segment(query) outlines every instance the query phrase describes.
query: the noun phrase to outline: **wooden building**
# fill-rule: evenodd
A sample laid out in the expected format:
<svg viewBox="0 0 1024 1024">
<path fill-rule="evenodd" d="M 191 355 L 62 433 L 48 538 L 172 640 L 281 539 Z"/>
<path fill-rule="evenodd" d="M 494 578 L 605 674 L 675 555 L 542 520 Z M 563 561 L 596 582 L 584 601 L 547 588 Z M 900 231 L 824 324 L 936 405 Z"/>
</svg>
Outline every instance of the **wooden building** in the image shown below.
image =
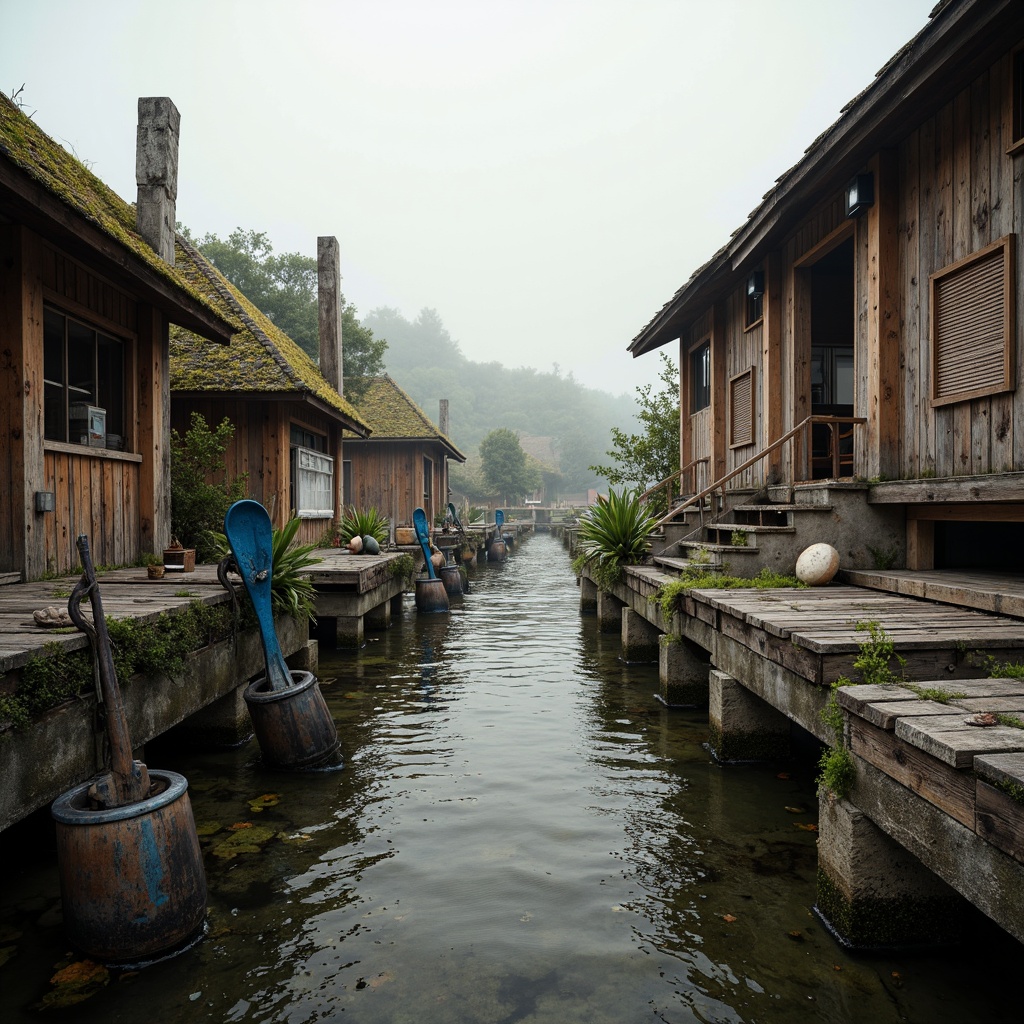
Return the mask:
<svg viewBox="0 0 1024 1024">
<path fill-rule="evenodd" d="M 193 413 L 200 413 L 212 428 L 226 417 L 236 430 L 225 456 L 225 472 L 228 480 L 245 474 L 248 494 L 268 508 L 274 527 L 281 527 L 295 514 L 302 520 L 298 535 L 301 543 L 317 543 L 341 516 L 343 505 L 341 473 L 342 434 L 345 429 L 363 438 L 370 430 L 366 421 L 326 378 L 311 357 L 233 286 L 197 249 L 178 237 L 178 265 L 193 286 L 204 293 L 233 328 L 230 347 L 214 349 L 192 331 L 175 328 L 171 338 L 172 427 L 182 435 L 189 427 Z"/>
<path fill-rule="evenodd" d="M 67 573 L 79 564 L 76 536 L 86 534 L 96 564 L 125 564 L 163 548 L 170 538 L 168 366 L 168 325 L 177 323 L 195 334 L 199 345 L 216 349 L 230 339 L 232 327 L 174 265 L 173 231 L 176 188 L 178 112 L 166 97 L 139 100 L 138 200 L 135 208 L 117 196 L 4 96 L 0 96 L 0 476 L 5 491 L 0 506 L 0 574 L 33 581 L 49 573 Z"/>
<path fill-rule="evenodd" d="M 441 425 L 436 427 L 410 397 L 387 375 L 371 378 L 358 403 L 358 411 L 372 429 L 371 437 L 346 439 L 344 472 L 346 502 L 361 511 L 375 507 L 389 518 L 393 532 L 395 526 L 412 526 L 412 512 L 417 507 L 423 507 L 431 524 L 439 513 L 443 513 L 448 501 L 449 487 L 448 463 L 450 459 L 463 464 L 467 458 L 447 436 L 447 401 L 441 400 Z"/>
<path fill-rule="evenodd" d="M 730 240 L 680 288 L 628 346 L 635 357 L 668 344 L 679 345 L 683 489 L 692 493 L 715 481 L 736 494 L 770 484 L 811 488 L 822 478 L 863 482 L 864 511 L 880 505 L 905 511 L 907 567 L 1024 566 L 1018 537 L 1024 517 L 1024 354 L 1019 307 L 1024 293 L 1019 270 L 1024 204 L 1024 5 L 1015 0 L 947 0 L 936 5 L 925 28 L 897 53 L 772 189 Z"/>
</svg>

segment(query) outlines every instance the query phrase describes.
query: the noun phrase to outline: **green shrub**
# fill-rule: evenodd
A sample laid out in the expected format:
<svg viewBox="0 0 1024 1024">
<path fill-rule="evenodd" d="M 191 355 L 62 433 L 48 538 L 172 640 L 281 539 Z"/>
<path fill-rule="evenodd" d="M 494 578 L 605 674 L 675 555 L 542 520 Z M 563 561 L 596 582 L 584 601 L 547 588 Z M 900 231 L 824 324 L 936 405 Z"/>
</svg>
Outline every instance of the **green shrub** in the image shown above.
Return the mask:
<svg viewBox="0 0 1024 1024">
<path fill-rule="evenodd" d="M 182 437 L 172 429 L 170 443 L 171 469 L 171 528 L 173 534 L 185 548 L 195 548 L 198 562 L 217 561 L 220 555 L 215 542 L 216 532 L 222 529 L 225 512 L 233 502 L 245 497 L 246 475 L 227 480 L 224 468 L 224 454 L 234 434 L 234 427 L 226 417 L 215 429 L 211 430 L 202 414 L 192 412 L 190 427 Z"/>
</svg>

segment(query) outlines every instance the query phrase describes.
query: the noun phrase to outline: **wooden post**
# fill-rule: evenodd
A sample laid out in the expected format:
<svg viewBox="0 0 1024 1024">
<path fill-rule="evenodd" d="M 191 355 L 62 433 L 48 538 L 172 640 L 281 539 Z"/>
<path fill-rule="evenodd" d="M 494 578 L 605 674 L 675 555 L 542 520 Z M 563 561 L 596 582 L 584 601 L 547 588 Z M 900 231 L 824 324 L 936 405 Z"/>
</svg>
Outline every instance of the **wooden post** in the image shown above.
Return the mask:
<svg viewBox="0 0 1024 1024">
<path fill-rule="evenodd" d="M 761 385 L 762 435 L 759 442 L 766 448 L 785 433 L 784 423 L 783 392 L 784 373 L 782 365 L 782 282 L 781 261 L 778 253 L 774 252 L 768 255 L 765 266 L 766 288 L 765 292 L 762 331 L 762 360 Z M 780 483 L 783 478 L 781 466 L 782 452 L 777 450 L 768 457 L 765 483 Z"/>
<path fill-rule="evenodd" d="M 869 276 L 868 283 L 868 329 L 864 372 L 867 378 L 866 441 L 866 477 L 900 477 L 900 412 L 901 408 L 899 274 L 898 220 L 899 214 L 899 180 L 897 156 L 894 150 L 882 150 L 872 159 L 869 166 L 875 178 L 876 201 L 867 213 Z"/>
<path fill-rule="evenodd" d="M 52 519 L 54 513 L 35 513 L 35 492 L 46 490 L 43 446 L 44 428 L 43 346 L 43 302 L 34 237 L 18 226 L 5 226 L 0 229 L 0 370 L 0 467 L 10 489 L 0 514 L 0 571 L 22 572 L 24 581 L 38 579 L 46 571 L 45 534 L 47 515 Z"/>
<path fill-rule="evenodd" d="M 320 236 L 317 240 L 318 266 L 318 311 L 320 366 L 321 373 L 327 381 L 340 395 L 343 389 L 342 311 L 341 292 L 340 249 L 337 238 L 330 236 Z"/>
<path fill-rule="evenodd" d="M 137 188 L 136 226 L 139 233 L 166 263 L 175 264 L 175 228 L 180 115 L 173 102 L 168 97 L 143 97 L 138 100 L 136 167 Z"/>
<path fill-rule="evenodd" d="M 141 552 L 160 553 L 166 546 L 171 536 L 170 489 L 169 340 L 167 323 L 160 312 L 152 306 L 140 304 L 138 308 L 137 413 L 136 434 L 139 452 L 141 456 L 139 492 L 140 528 L 137 543 Z"/>
</svg>

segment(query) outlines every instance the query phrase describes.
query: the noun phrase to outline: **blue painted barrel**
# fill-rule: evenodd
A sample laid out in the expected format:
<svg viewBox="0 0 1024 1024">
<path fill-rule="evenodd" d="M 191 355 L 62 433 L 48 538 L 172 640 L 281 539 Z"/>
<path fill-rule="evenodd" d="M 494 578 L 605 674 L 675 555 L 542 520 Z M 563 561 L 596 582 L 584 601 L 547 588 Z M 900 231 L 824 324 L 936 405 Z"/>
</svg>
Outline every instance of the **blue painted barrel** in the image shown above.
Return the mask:
<svg viewBox="0 0 1024 1024">
<path fill-rule="evenodd" d="M 207 889 L 202 855 L 184 776 L 171 771 L 149 770 L 152 797 L 120 807 L 92 810 L 87 794 L 92 781 L 77 786 L 55 800 L 50 811 L 56 822 L 58 864 L 65 931 L 70 942 L 88 955 L 105 962 L 136 963 L 154 959 L 188 945 L 202 934 L 205 924 Z"/>
</svg>

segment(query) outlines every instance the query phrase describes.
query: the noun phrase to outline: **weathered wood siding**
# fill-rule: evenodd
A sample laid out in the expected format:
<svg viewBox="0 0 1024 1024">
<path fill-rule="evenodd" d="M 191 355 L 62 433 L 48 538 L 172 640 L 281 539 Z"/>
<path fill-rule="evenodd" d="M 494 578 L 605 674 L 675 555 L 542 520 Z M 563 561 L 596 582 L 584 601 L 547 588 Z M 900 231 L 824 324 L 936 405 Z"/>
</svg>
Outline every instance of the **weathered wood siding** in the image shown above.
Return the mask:
<svg viewBox="0 0 1024 1024">
<path fill-rule="evenodd" d="M 432 464 L 431 504 L 425 509 L 430 523 L 447 505 L 446 461 L 443 448 L 435 442 L 386 440 L 377 442 L 371 440 L 345 441 L 345 458 L 352 463 L 352 495 L 346 495 L 346 502 L 362 510 L 375 507 L 387 516 L 392 526 L 412 526 L 413 509 L 424 505 L 424 459 L 430 459 Z"/>
<path fill-rule="evenodd" d="M 260 502 L 268 509 L 274 527 L 281 528 L 292 515 L 290 467 L 291 427 L 293 423 L 313 432 L 327 437 L 328 454 L 335 456 L 335 491 L 339 488 L 342 468 L 336 449 L 338 428 L 336 422 L 304 402 L 267 400 L 260 397 L 185 396 L 174 394 L 172 398 L 172 427 L 181 436 L 189 429 L 192 412 L 198 412 L 212 429 L 226 418 L 236 428 L 224 456 L 224 471 L 213 476 L 209 482 L 222 483 L 244 475 L 246 496 Z M 303 519 L 297 535 L 299 543 L 316 543 L 340 516 L 336 497 L 334 518 Z"/>
<path fill-rule="evenodd" d="M 744 287 L 733 292 L 723 304 L 724 312 L 722 333 L 724 337 L 724 379 L 727 386 L 719 398 L 725 427 L 724 450 L 726 472 L 730 472 L 748 459 L 767 444 L 763 423 L 764 402 L 756 393 L 761 381 L 762 357 L 763 318 L 746 328 L 746 296 Z M 753 443 L 733 448 L 731 440 L 732 411 L 728 381 L 753 367 L 753 383 L 755 389 Z M 736 476 L 731 483 L 732 488 L 759 486 L 764 480 L 765 465 L 757 465 Z"/>
<path fill-rule="evenodd" d="M 1021 312 L 1024 293 L 1018 273 L 1016 289 L 1017 330 L 1014 341 L 1017 389 L 1013 392 L 931 408 L 929 275 L 1013 232 L 1018 261 L 1024 209 L 1021 192 L 1022 155 L 1008 156 L 1006 151 L 1011 142 L 1013 66 L 1009 52 L 941 110 L 918 127 L 899 145 L 900 207 L 900 276 L 903 380 L 901 476 L 909 478 L 997 473 L 1024 469 L 1024 346 L 1021 342 Z"/>
<path fill-rule="evenodd" d="M 81 563 L 75 543 L 80 533 L 87 536 L 95 565 L 118 566 L 135 562 L 140 555 L 139 458 L 128 455 L 90 453 L 87 448 L 79 452 L 69 450 L 79 446 L 48 444 L 45 454 L 45 488 L 55 493 L 56 512 L 41 517 L 44 532 L 46 566 L 50 572 L 69 573 Z"/>
</svg>

